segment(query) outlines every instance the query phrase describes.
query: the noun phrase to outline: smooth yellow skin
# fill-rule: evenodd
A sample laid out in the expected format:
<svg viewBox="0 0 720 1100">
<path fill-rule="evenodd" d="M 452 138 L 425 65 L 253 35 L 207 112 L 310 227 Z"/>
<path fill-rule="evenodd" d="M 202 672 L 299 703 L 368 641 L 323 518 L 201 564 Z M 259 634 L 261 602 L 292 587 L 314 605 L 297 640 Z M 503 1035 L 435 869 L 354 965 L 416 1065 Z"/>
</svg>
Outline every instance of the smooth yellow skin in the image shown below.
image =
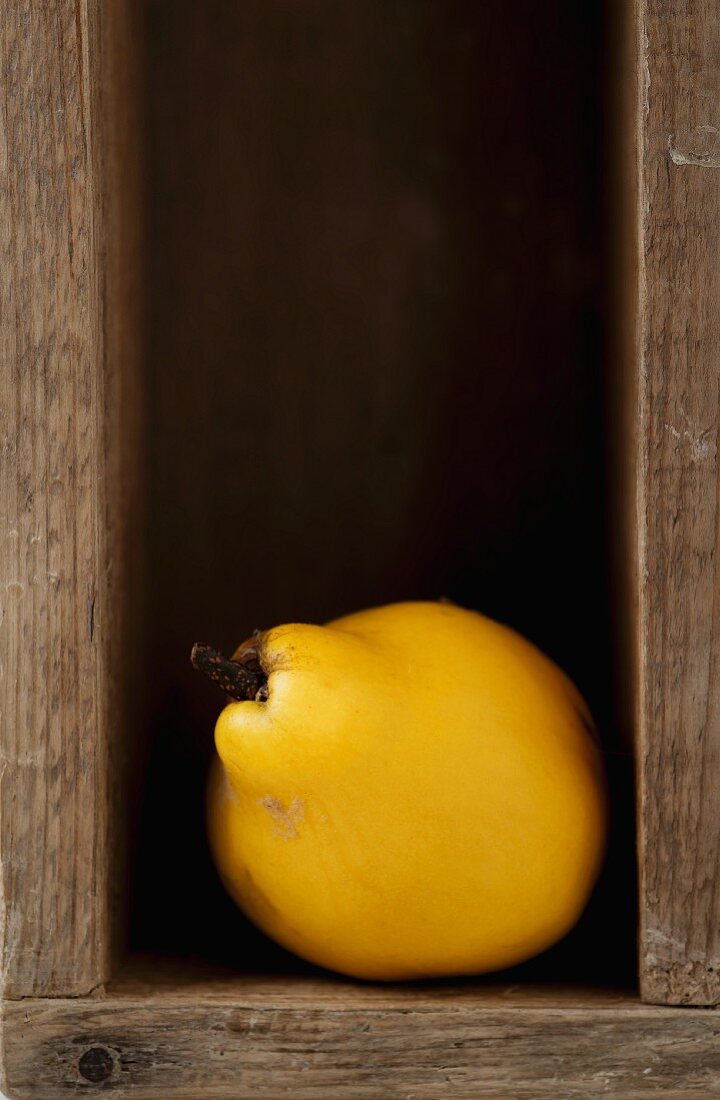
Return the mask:
<svg viewBox="0 0 720 1100">
<path fill-rule="evenodd" d="M 447 603 L 395 604 L 349 616 L 322 627 L 290 624 L 260 636 L 261 660 L 268 674 L 269 700 L 232 703 L 221 714 L 215 731 L 219 759 L 211 773 L 208 804 L 211 847 L 223 880 L 237 903 L 268 935 L 306 959 L 347 974 L 370 979 L 397 979 L 478 973 L 513 965 L 550 946 L 573 926 L 587 901 L 602 859 L 606 827 L 603 768 L 589 713 L 574 685 L 545 655 L 515 632 L 480 615 Z"/>
</svg>

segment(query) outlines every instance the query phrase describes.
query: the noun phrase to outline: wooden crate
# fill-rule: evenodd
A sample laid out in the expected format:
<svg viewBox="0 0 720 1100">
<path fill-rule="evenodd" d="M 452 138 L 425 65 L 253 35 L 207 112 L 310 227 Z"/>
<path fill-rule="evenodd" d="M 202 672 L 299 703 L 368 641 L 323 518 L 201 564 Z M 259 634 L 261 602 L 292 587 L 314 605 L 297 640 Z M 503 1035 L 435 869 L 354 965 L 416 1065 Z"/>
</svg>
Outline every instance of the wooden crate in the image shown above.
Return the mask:
<svg viewBox="0 0 720 1100">
<path fill-rule="evenodd" d="M 720 1047 L 713 1007 L 720 1001 L 716 568 L 720 177 L 717 108 L 720 19 L 707 0 L 653 0 L 608 11 L 431 0 L 210 0 L 7 1 L 1 12 L 5 139 L 0 316 L 3 340 L 0 855 L 4 1089 L 9 1097 L 59 1098 L 71 1091 L 138 1097 L 440 1097 L 711 1096 L 720 1089 Z M 567 943 L 537 962 L 491 979 L 385 987 L 347 982 L 301 966 L 249 930 L 222 897 L 202 846 L 201 789 L 215 704 L 184 666 L 194 635 L 230 646 L 257 626 L 412 595 L 452 595 L 524 628 L 567 666 L 589 696 L 605 736 L 616 812 L 609 864 L 587 917 Z"/>
</svg>

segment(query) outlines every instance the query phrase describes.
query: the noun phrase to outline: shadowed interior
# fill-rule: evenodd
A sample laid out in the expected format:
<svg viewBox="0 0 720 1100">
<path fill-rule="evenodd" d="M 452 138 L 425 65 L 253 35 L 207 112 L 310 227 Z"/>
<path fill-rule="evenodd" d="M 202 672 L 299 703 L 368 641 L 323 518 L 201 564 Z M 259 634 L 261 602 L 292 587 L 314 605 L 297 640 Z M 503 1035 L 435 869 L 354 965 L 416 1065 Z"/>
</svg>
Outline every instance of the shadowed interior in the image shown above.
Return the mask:
<svg viewBox="0 0 720 1100">
<path fill-rule="evenodd" d="M 207 641 L 230 653 L 255 629 L 293 620 L 315 621 L 391 600 L 445 596 L 509 623 L 532 638 L 567 670 L 587 697 L 607 747 L 614 808 L 614 831 L 609 863 L 586 917 L 565 943 L 519 971 L 525 976 L 584 981 L 632 979 L 635 926 L 630 762 L 614 729 L 603 432 L 602 10 L 596 5 L 418 0 L 206 0 L 146 0 L 146 189 L 145 202 L 149 481 L 147 544 L 148 721 L 135 769 L 146 776 L 136 807 L 130 949 L 208 957 L 250 970 L 303 968 L 246 924 L 225 896 L 208 859 L 203 830 L 203 781 L 221 697 L 189 667 L 192 642 Z"/>
</svg>

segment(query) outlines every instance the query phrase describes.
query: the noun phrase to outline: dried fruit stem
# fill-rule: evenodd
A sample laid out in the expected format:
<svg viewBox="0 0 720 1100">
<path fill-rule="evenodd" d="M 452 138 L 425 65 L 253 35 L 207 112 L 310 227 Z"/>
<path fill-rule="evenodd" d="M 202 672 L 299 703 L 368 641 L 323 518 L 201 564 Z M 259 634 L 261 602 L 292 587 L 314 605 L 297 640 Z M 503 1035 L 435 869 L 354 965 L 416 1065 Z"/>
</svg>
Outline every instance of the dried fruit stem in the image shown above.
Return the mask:
<svg viewBox="0 0 720 1100">
<path fill-rule="evenodd" d="M 219 651 L 204 643 L 195 643 L 191 653 L 191 662 L 194 668 L 208 676 L 231 698 L 238 701 L 255 700 L 259 693 L 266 698 L 267 678 L 253 650 L 245 662 L 227 658 Z"/>
</svg>

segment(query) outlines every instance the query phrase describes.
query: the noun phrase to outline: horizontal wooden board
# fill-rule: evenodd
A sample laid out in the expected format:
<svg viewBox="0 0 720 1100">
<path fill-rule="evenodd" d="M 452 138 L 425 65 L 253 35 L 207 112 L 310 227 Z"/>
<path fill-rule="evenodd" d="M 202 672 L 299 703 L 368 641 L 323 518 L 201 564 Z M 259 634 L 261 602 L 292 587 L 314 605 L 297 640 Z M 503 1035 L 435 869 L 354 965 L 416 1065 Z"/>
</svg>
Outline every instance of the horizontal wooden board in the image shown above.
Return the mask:
<svg viewBox="0 0 720 1100">
<path fill-rule="evenodd" d="M 119 984 L 104 998 L 17 1001 L 5 1005 L 5 1088 L 11 1099 L 63 1097 L 75 1089 L 91 1095 L 94 1089 L 120 1097 L 174 1100 L 266 1098 L 273 1100 L 289 1092 L 306 1100 L 341 1096 L 350 1100 L 428 1100 L 435 1097 L 579 1100 L 588 1097 L 708 1097 L 720 1090 L 720 1024 L 716 1013 L 641 1005 L 636 996 L 621 991 L 485 986 L 481 984 L 378 987 L 318 979 L 222 978 L 192 981 L 169 977 L 150 987 L 138 978 Z"/>
</svg>

